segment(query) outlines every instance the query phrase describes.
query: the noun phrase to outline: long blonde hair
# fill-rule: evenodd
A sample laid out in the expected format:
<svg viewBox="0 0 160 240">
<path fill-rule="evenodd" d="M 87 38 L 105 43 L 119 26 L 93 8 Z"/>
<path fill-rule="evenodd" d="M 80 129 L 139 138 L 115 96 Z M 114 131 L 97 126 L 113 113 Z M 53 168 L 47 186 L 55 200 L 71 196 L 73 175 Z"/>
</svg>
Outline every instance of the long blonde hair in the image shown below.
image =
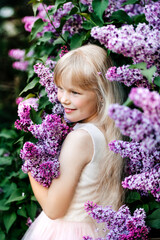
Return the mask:
<svg viewBox="0 0 160 240">
<path fill-rule="evenodd" d="M 113 140 L 122 139 L 122 136 L 118 128 L 115 127 L 115 123 L 108 115 L 108 108 L 110 104 L 118 103 L 122 103 L 123 99 L 123 90 L 118 82 L 111 82 L 106 79 L 105 75 L 108 68 L 112 66 L 111 59 L 107 55 L 106 51 L 102 48 L 96 45 L 89 44 L 71 51 L 64 55 L 57 63 L 54 72 L 54 79 L 56 86 L 64 79 L 67 74 L 72 78 L 72 83 L 83 89 L 87 90 L 91 90 L 95 91 L 97 98 L 98 126 L 102 127 L 105 131 L 105 136 L 107 144 Z M 98 190 L 100 195 L 101 202 L 106 205 L 111 205 L 116 211 L 122 203 L 123 192 L 121 184 L 121 180 L 123 168 L 123 161 L 121 156 L 109 150 L 109 147 L 106 151 L 106 157 L 101 166 L 101 172 L 99 178 L 99 186 Z"/>
</svg>

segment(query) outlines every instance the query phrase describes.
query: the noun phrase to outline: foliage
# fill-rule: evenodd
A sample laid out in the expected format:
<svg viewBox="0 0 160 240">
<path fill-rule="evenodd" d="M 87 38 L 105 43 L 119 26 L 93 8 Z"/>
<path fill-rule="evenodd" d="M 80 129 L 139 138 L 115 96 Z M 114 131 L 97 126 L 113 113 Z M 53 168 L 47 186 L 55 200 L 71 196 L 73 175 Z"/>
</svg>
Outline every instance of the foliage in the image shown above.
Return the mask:
<svg viewBox="0 0 160 240">
<path fill-rule="evenodd" d="M 21 135 L 12 127 L 11 129 L 3 129 L 0 134 L 0 186 L 1 186 L 0 191 L 0 235 L 0 239 L 3 240 L 11 239 L 13 240 L 20 239 L 23 235 L 27 228 L 27 222 L 30 217 L 33 221 L 39 209 L 39 206 L 31 190 L 31 188 L 28 184 L 28 180 L 27 175 L 23 173 L 21 169 L 22 161 L 19 156 L 20 150 L 22 146 L 22 140 L 25 136 L 21 136 L 21 139 L 17 140 Z"/>
<path fill-rule="evenodd" d="M 21 91 L 20 96 L 26 99 L 33 97 L 39 99 L 38 112 L 33 109 L 30 116 L 32 121 L 36 123 L 36 119 L 40 120 L 43 112 L 48 114 L 52 113 L 53 105 L 49 98 L 48 92 L 40 82 L 34 70 L 34 64 L 41 63 L 53 70 L 55 62 L 60 58 L 64 50 L 64 45 L 69 50 L 74 49 L 89 42 L 104 47 L 111 56 L 114 62 L 115 67 L 111 69 L 107 72 L 107 76 L 112 82 L 118 79 L 130 88 L 125 87 L 128 93 L 132 86 L 142 86 L 153 91 L 159 92 L 160 83 L 159 79 L 159 63 L 158 59 L 159 55 L 157 21 L 152 20 L 149 13 L 158 18 L 159 11 L 158 7 L 159 1 L 148 1 L 145 6 L 145 1 L 118 1 L 99 0 L 87 1 L 83 0 L 79 1 L 57 0 L 48 5 L 45 1 L 31 0 L 34 16 L 26 17 L 22 20 L 25 26 L 26 31 L 30 32 L 29 38 L 30 44 L 30 48 L 26 49 L 23 58 L 18 59 L 19 64 L 15 64 L 17 69 L 27 71 L 28 77 L 26 87 Z M 25 222 L 29 216 L 33 220 L 38 209 L 38 205 L 35 201 L 30 188 L 25 174 L 20 170 L 21 162 L 19 158 L 20 149 L 26 141 L 33 141 L 33 136 L 29 133 L 12 130 L 3 130 L 1 134 L 2 139 L 0 149 L 1 153 L 0 165 L 4 167 L 1 172 L 2 177 L 1 186 L 2 190 L 0 196 L 2 197 L 1 204 L 1 230 L 0 235 L 1 239 L 16 239 L 22 235 L 27 228 Z M 150 193 L 141 196 L 140 191 L 132 190 L 128 190 L 126 197 L 126 203 L 130 208 L 132 214 L 136 208 L 143 208 L 147 214 L 146 223 L 151 229 L 151 236 L 158 236 L 160 227 L 159 224 L 159 213 L 160 205 Z M 124 105 L 130 105 L 133 110 L 137 106 L 128 99 Z M 19 228 L 19 221 L 21 218 L 21 228 Z M 126 39 L 130 39 L 131 45 L 129 43 Z M 149 42 L 151 37 L 153 43 Z M 128 79 L 124 79 L 127 74 Z M 9 152 L 9 156 L 5 155 Z M 137 41 L 137 34 L 139 38 Z M 25 193 L 24 197 L 22 193 Z"/>
</svg>

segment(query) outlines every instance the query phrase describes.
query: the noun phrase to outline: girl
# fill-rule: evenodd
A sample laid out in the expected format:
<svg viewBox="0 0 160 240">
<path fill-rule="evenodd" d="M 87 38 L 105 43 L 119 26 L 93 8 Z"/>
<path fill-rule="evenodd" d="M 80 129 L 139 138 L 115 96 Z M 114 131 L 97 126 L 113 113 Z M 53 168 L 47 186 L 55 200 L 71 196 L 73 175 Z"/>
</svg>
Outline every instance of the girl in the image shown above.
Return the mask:
<svg viewBox="0 0 160 240">
<path fill-rule="evenodd" d="M 54 71 L 54 81 L 58 88 L 58 98 L 64 108 L 67 119 L 75 124 L 74 131 L 70 132 L 64 141 L 59 158 L 61 166 L 60 169 L 60 177 L 53 180 L 49 188 L 45 188 L 35 181 L 29 173 L 29 177 L 34 194 L 43 210 L 39 216 L 31 226 L 23 238 L 23 240 L 82 240 L 84 236 L 90 236 L 94 238 L 100 236 L 100 233 L 96 231 L 96 225 L 84 210 L 84 203 L 90 201 L 102 205 L 111 205 L 116 211 L 122 203 L 122 191 L 121 184 L 122 164 L 122 158 L 108 149 L 108 143 L 113 140 L 122 138 L 119 131 L 115 126 L 114 121 L 107 115 L 108 107 L 111 103 L 121 102 L 122 98 L 122 92 L 117 82 L 109 82 L 105 77 L 106 70 L 111 66 L 111 62 L 104 49 L 98 46 L 90 44 L 71 51 L 64 55 L 58 62 Z"/>
</svg>

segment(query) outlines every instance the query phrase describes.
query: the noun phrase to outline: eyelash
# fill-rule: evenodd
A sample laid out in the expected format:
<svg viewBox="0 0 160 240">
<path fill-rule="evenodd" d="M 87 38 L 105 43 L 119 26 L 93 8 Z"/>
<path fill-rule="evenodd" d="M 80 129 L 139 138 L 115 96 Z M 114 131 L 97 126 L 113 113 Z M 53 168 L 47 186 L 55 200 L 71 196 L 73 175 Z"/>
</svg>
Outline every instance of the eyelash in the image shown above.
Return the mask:
<svg viewBox="0 0 160 240">
<path fill-rule="evenodd" d="M 80 93 L 73 91 L 71 92 L 74 94 L 80 94 Z"/>
</svg>

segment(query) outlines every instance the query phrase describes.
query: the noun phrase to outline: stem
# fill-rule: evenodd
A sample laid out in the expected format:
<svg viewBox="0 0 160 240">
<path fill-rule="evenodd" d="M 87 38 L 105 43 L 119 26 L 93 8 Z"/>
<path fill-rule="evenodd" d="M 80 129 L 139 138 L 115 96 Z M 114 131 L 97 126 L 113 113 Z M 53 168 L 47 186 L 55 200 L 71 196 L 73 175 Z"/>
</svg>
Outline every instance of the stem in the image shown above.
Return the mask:
<svg viewBox="0 0 160 240">
<path fill-rule="evenodd" d="M 63 40 L 67 46 L 69 46 L 67 42 L 62 35 L 58 32 L 57 31 L 57 30 L 52 22 L 52 21 L 44 5 L 45 4 L 42 4 L 48 18 L 51 24 L 55 30 Z"/>
</svg>

